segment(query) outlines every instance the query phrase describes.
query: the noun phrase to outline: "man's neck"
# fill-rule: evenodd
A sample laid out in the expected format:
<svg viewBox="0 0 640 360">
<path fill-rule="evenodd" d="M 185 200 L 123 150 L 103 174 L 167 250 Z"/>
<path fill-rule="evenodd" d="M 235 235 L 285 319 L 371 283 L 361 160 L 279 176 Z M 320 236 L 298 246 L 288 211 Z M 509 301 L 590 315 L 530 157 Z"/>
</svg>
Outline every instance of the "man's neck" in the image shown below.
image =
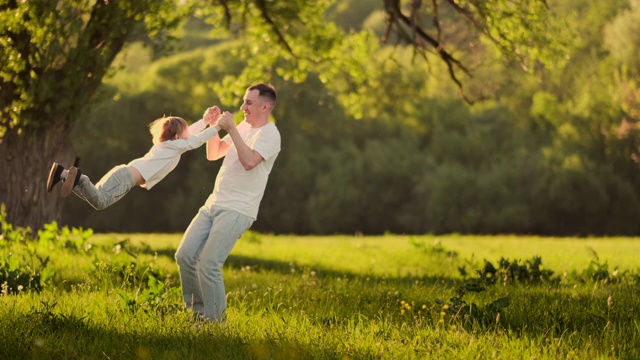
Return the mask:
<svg viewBox="0 0 640 360">
<path fill-rule="evenodd" d="M 268 124 L 269 123 L 269 119 L 267 118 L 265 119 L 260 119 L 260 120 L 255 122 L 254 124 L 250 124 L 251 127 L 254 128 L 259 128 L 264 126 Z"/>
</svg>

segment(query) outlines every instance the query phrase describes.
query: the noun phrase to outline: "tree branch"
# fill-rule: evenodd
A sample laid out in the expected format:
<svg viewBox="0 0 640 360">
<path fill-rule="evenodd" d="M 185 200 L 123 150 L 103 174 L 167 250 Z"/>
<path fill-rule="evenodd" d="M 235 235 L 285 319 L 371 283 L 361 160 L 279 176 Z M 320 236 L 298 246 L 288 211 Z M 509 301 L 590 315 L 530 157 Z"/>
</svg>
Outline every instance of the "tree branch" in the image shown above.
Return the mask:
<svg viewBox="0 0 640 360">
<path fill-rule="evenodd" d="M 256 3 L 261 12 L 262 17 L 267 23 L 271 28 L 278 38 L 278 41 L 291 55 L 295 55 L 293 51 L 286 40 L 283 35 L 279 30 L 275 22 L 269 17 L 267 6 L 265 0 L 256 0 Z"/>
<path fill-rule="evenodd" d="M 418 48 L 423 48 L 425 47 L 416 40 L 416 36 L 431 46 L 445 63 L 447 67 L 450 78 L 457 85 L 460 96 L 468 103 L 474 103 L 464 93 L 462 84 L 456 74 L 456 68 L 471 77 L 470 72 L 463 64 L 444 49 L 444 44 L 439 39 L 435 39 L 424 31 L 421 27 L 416 24 L 413 17 L 408 17 L 401 12 L 400 7 L 400 0 L 384 0 L 388 24 L 387 33 L 394 24 L 398 30 L 398 35 L 403 37 L 409 43 Z M 412 29 L 413 33 L 410 37 L 400 26 L 402 24 Z M 414 1 L 413 6 L 420 4 Z M 412 14 L 415 10 L 415 7 L 413 7 Z"/>
</svg>

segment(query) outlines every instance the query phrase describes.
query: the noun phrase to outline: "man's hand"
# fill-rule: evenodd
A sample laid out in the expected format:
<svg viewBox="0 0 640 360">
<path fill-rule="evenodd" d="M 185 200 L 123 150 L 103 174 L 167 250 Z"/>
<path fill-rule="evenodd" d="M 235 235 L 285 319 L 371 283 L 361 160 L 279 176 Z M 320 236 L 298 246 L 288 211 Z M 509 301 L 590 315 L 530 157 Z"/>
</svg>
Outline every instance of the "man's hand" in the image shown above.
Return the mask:
<svg viewBox="0 0 640 360">
<path fill-rule="evenodd" d="M 215 106 L 208 108 L 205 112 L 203 116 L 203 119 L 208 125 L 213 126 L 221 115 L 221 111 L 219 107 Z"/>
<path fill-rule="evenodd" d="M 216 124 L 222 129 L 228 132 L 230 132 L 228 131 L 236 126 L 235 124 L 234 117 L 233 113 L 228 112 L 224 112 L 218 119 L 217 123 Z"/>
</svg>

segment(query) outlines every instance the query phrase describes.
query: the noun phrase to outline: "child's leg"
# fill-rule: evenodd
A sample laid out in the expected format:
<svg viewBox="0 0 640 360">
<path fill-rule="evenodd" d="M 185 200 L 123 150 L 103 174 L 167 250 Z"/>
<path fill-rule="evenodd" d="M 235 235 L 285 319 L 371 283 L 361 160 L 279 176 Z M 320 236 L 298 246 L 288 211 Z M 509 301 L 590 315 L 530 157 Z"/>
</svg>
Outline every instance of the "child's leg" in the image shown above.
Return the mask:
<svg viewBox="0 0 640 360">
<path fill-rule="evenodd" d="M 110 171 L 95 185 L 91 182 L 89 178 L 83 175 L 78 185 L 72 190 L 75 194 L 86 201 L 97 210 L 101 210 L 106 208 L 122 198 L 128 191 L 136 185 L 135 179 L 126 165 L 120 165 L 115 167 Z"/>
</svg>

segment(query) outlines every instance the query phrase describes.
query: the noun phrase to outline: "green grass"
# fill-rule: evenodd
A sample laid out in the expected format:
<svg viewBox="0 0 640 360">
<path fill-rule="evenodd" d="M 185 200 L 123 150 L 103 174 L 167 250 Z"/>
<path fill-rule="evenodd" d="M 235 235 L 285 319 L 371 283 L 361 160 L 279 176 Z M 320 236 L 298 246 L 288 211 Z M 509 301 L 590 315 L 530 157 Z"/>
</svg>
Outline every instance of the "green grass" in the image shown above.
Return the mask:
<svg viewBox="0 0 640 360">
<path fill-rule="evenodd" d="M 409 236 L 391 235 L 376 237 L 348 236 L 276 236 L 247 233 L 234 249 L 223 271 L 228 294 L 228 318 L 224 324 L 196 323 L 181 306 L 177 267 L 173 258 L 181 234 L 95 234 L 77 247 L 61 245 L 73 235 L 57 235 L 56 240 L 44 245 L 33 242 L 31 250 L 16 242 L 0 242 L 1 258 L 10 253 L 37 268 L 33 253 L 50 259 L 47 266 L 56 272 L 41 292 L 25 291 L 0 296 L 0 359 L 363 359 L 640 359 L 640 289 L 638 276 L 640 240 L 632 238 L 549 238 L 506 236 Z M 478 278 L 475 273 L 487 260 L 496 265 L 501 257 L 522 263 L 536 256 L 542 257 L 542 268 L 553 271 L 553 276 L 539 283 L 500 280 L 483 291 L 464 294 L 464 300 L 486 310 L 494 300 L 510 296 L 509 306 L 501 310 L 499 318 L 453 317 L 435 299 L 450 303 L 461 286 Z M 599 280 L 592 278 L 597 269 L 608 276 Z M 468 275 L 462 276 L 460 268 L 464 266 Z"/>
</svg>

